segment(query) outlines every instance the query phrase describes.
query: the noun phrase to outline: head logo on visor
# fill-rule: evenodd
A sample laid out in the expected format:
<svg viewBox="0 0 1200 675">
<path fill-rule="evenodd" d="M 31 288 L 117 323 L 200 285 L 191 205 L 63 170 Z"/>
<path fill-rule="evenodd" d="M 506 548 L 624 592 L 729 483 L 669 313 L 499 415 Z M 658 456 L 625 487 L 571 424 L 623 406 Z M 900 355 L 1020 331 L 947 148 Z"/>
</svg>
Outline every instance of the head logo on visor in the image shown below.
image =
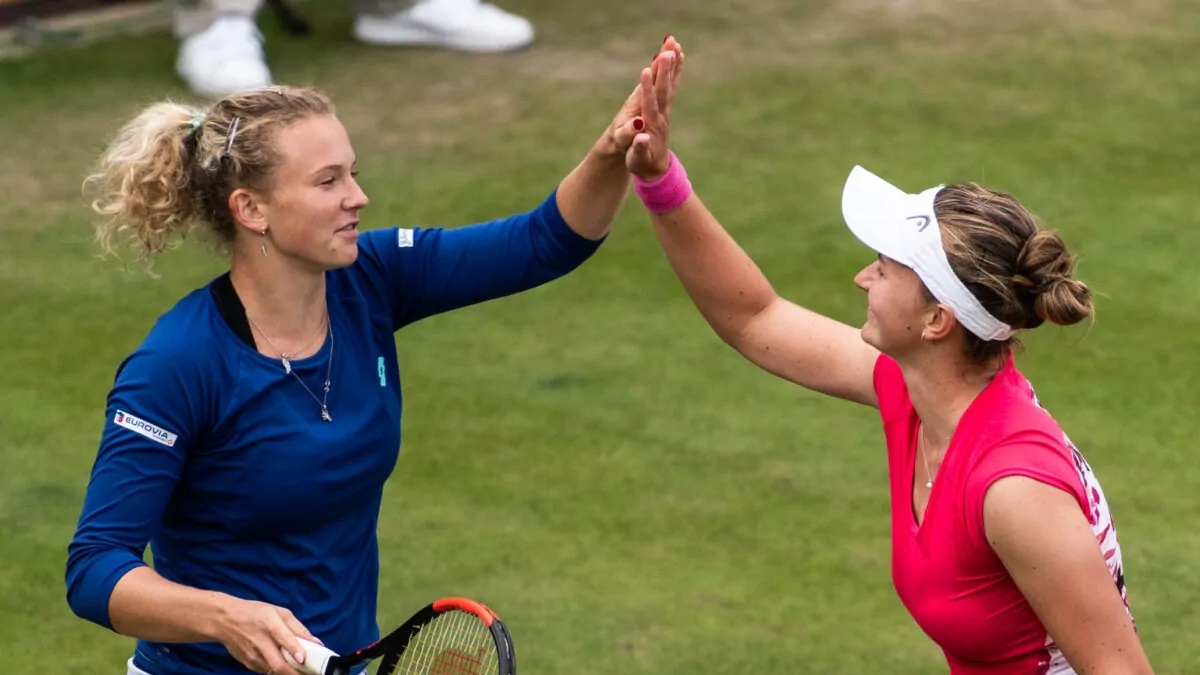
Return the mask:
<svg viewBox="0 0 1200 675">
<path fill-rule="evenodd" d="M 954 273 L 946 257 L 934 209 L 934 200 L 942 186 L 931 188 L 915 195 L 906 193 L 860 166 L 855 166 L 848 178 L 843 191 L 842 208 L 846 223 L 857 238 L 870 248 L 914 270 L 936 299 L 951 308 L 959 322 L 974 335 L 985 340 L 1006 340 L 1014 334 L 1013 328 L 992 316 Z"/>
<path fill-rule="evenodd" d="M 914 220 L 918 221 L 918 231 L 920 232 L 925 230 L 928 226 L 932 220 L 929 216 L 923 215 L 919 215 L 915 216 L 909 216 L 907 220 Z"/>
</svg>

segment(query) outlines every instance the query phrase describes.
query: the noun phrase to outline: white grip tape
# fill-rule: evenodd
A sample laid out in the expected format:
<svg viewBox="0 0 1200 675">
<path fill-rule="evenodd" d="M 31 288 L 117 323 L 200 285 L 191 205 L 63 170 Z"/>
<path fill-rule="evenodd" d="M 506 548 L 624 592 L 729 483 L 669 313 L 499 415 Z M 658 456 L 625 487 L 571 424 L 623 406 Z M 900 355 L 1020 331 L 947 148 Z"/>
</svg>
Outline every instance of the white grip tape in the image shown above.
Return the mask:
<svg viewBox="0 0 1200 675">
<path fill-rule="evenodd" d="M 288 665 L 300 672 L 310 675 L 326 675 L 326 669 L 331 658 L 338 654 L 319 644 L 300 638 L 296 639 L 305 652 L 304 664 L 298 664 L 290 653 L 281 648 L 281 652 Z"/>
</svg>

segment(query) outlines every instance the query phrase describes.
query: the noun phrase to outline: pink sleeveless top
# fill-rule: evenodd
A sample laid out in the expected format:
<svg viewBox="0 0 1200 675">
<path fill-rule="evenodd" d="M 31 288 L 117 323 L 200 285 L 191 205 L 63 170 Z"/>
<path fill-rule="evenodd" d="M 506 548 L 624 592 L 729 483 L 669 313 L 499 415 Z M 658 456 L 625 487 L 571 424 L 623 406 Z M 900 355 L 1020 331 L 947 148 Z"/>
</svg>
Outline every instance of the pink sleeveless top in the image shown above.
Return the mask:
<svg viewBox="0 0 1200 675">
<path fill-rule="evenodd" d="M 891 488 L 893 581 L 901 600 L 920 626 L 943 650 L 953 675 L 1064 675 L 1074 673 L 985 539 L 982 502 L 988 486 L 1004 476 L 1026 476 L 1073 494 L 1088 519 L 1122 598 L 1126 598 L 1119 545 L 1106 500 L 1088 464 L 1053 419 L 1039 404 L 1028 381 L 1017 371 L 1011 358 L 962 416 L 935 479 L 923 521 L 918 527 L 911 504 L 919 422 L 899 367 L 890 357 L 880 356 L 874 370 L 874 383 L 886 437 Z"/>
</svg>

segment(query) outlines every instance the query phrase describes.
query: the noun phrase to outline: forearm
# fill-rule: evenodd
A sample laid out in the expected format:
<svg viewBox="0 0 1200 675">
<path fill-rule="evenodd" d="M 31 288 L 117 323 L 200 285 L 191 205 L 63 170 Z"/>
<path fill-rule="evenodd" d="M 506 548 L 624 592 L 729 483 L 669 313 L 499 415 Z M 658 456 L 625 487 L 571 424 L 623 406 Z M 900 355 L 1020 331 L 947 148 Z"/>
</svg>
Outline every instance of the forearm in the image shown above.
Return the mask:
<svg viewBox="0 0 1200 675">
<path fill-rule="evenodd" d="M 557 204 L 564 219 L 571 228 L 582 237 L 595 241 L 607 235 L 628 193 L 630 178 L 624 163 L 624 155 L 607 146 L 603 140 L 595 145 L 583 160 L 560 184 L 557 191 Z"/>
<path fill-rule="evenodd" d="M 109 601 L 109 617 L 114 630 L 124 635 L 157 642 L 191 642 L 220 641 L 222 619 L 229 596 L 221 593 L 193 588 L 166 580 L 149 567 L 138 567 L 125 574 L 115 585 Z"/>
<path fill-rule="evenodd" d="M 694 193 L 678 209 L 662 214 L 651 214 L 651 219 L 662 247 L 676 274 L 696 306 L 718 335 L 730 343 L 753 317 L 770 305 L 777 295 L 767 279 L 752 260 L 722 227 Z"/>
</svg>

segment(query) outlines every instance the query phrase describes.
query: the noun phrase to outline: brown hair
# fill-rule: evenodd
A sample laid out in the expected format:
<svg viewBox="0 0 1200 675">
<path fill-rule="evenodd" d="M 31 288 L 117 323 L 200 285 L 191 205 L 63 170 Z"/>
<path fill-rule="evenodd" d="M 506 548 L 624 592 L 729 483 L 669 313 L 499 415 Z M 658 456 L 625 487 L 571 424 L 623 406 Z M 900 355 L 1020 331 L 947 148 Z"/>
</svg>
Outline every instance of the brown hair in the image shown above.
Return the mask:
<svg viewBox="0 0 1200 675">
<path fill-rule="evenodd" d="M 1075 260 L 1057 233 L 1046 229 L 1011 195 L 987 189 L 974 183 L 959 183 L 942 188 L 935 198 L 935 213 L 940 227 L 944 249 L 952 270 L 991 315 L 1014 328 L 1023 329 L 1035 328 L 1046 321 L 1061 325 L 1071 325 L 1090 317 L 1094 311 L 1090 290 L 1084 283 L 1072 278 Z M 1016 337 L 1001 341 L 985 341 L 966 330 L 965 353 L 973 362 L 987 362 L 1021 345 Z"/>
<path fill-rule="evenodd" d="M 226 246 L 234 242 L 236 226 L 228 205 L 229 196 L 240 187 L 269 191 L 279 157 L 272 143 L 273 133 L 281 127 L 314 116 L 335 114 L 332 103 L 323 93 L 311 88 L 272 87 L 235 94 L 220 100 L 207 110 L 170 102 L 153 104 L 124 125 L 103 154 L 97 171 L 86 179 L 84 187 L 98 193 L 91 207 L 104 218 L 96 226 L 96 239 L 106 253 L 115 253 L 117 239 L 125 238 L 143 263 L 169 247 L 172 233 L 184 237 L 201 222 Z"/>
</svg>

